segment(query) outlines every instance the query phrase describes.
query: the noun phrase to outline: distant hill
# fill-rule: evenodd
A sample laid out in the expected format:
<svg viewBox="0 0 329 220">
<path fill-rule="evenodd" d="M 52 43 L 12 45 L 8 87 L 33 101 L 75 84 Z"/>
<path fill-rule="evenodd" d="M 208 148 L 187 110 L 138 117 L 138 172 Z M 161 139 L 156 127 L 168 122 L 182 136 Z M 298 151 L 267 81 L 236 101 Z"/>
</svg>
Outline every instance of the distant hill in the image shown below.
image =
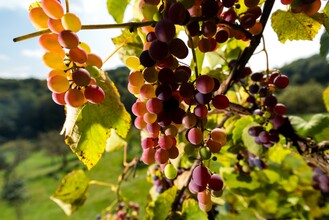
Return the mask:
<svg viewBox="0 0 329 220">
<path fill-rule="evenodd" d="M 309 81 L 312 80 L 321 84 L 325 86 L 329 86 L 329 64 L 325 57 L 322 57 L 318 55 L 314 55 L 310 57 L 303 59 L 299 59 L 291 63 L 280 68 L 281 72 L 289 76 L 290 82 L 293 84 L 304 84 Z"/>
</svg>

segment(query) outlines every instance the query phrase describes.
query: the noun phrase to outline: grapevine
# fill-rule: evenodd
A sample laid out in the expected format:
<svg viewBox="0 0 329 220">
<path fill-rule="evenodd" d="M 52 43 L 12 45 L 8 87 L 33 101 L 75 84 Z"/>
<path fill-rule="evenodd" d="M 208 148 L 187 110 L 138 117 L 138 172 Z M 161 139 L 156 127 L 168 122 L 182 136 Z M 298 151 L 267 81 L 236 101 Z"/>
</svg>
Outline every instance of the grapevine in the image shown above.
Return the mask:
<svg viewBox="0 0 329 220">
<path fill-rule="evenodd" d="M 104 63 L 99 56 L 91 51 L 88 45 L 79 39 L 78 31 L 89 29 L 125 28 L 142 42 L 139 53 L 126 57 L 124 61 L 129 70 L 127 90 L 137 98 L 131 108 L 134 127 L 141 131 L 141 154 L 137 161 L 149 165 L 150 175 L 158 196 L 170 188 L 175 187 L 175 182 L 185 175 L 185 181 L 174 198 L 168 218 L 174 217 L 184 207 L 184 200 L 193 199 L 197 202 L 200 209 L 207 214 L 210 219 L 215 215 L 218 201 L 230 187 L 226 172 L 251 180 L 256 172 L 266 170 L 272 164 L 267 158 L 273 148 L 281 146 L 283 142 L 291 143 L 312 169 L 314 174 L 313 188 L 326 195 L 329 191 L 329 166 L 325 150 L 317 152 L 319 145 L 314 140 L 297 135 L 286 113 L 286 106 L 278 100 L 276 94 L 289 85 L 289 78 L 279 70 L 270 70 L 267 62 L 265 71 L 255 72 L 247 64 L 262 40 L 264 30 L 272 11 L 274 0 L 261 1 L 257 0 L 163 0 L 139 0 L 137 5 L 141 16 L 140 20 L 126 23 L 103 25 L 83 25 L 75 14 L 69 11 L 69 4 L 66 0 L 66 12 L 59 0 L 45 0 L 30 6 L 29 15 L 32 24 L 40 31 L 13 39 L 18 41 L 38 36 L 40 45 L 45 51 L 43 61 L 51 70 L 47 77 L 47 84 L 55 103 L 76 109 L 91 104 L 101 105 L 107 94 L 98 83 L 106 80 L 101 69 Z M 310 17 L 320 12 L 321 0 L 281 0 L 282 4 L 287 6 L 289 13 Z M 212 54 L 221 54 L 224 61 L 219 68 L 208 71 L 202 69 L 202 57 Z M 230 42 L 240 43 L 239 53 L 232 56 L 225 54 Z M 117 219 L 125 219 L 124 210 L 125 204 L 121 202 L 117 207 Z M 131 203 L 125 212 L 138 215 L 139 207 Z M 231 160 L 229 169 L 220 163 L 219 158 Z M 125 40 L 121 46 L 128 44 L 134 37 Z M 233 154 L 228 146 L 238 147 Z M 230 128 L 230 120 L 237 124 L 234 128 Z M 191 65 L 184 62 L 190 55 Z M 265 57 L 268 52 L 263 39 Z M 183 33 L 187 40 L 183 40 L 178 33 Z M 239 146 L 247 143 L 252 146 Z M 238 132 L 239 126 L 244 127 Z"/>
</svg>

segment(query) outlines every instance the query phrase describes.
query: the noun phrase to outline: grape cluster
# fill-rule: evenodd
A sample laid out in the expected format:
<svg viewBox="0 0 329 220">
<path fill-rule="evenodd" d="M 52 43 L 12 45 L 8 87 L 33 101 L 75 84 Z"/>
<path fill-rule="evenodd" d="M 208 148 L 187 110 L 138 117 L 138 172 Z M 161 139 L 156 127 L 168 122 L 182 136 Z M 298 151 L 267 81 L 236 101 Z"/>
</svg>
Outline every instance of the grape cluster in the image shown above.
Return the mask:
<svg viewBox="0 0 329 220">
<path fill-rule="evenodd" d="M 263 159 L 249 152 L 245 151 L 238 153 L 236 157 L 238 161 L 235 165 L 235 170 L 239 171 L 237 172 L 242 172 L 246 174 L 250 174 L 251 171 L 257 167 L 260 170 L 266 169 L 267 168 L 267 164 L 265 163 Z"/>
<path fill-rule="evenodd" d="M 190 192 L 197 195 L 198 202 L 200 209 L 206 212 L 210 211 L 212 207 L 212 203 L 211 196 L 213 196 L 218 197 L 222 195 L 222 192 L 224 184 L 222 178 L 217 174 L 211 174 L 208 168 L 202 165 L 199 165 L 193 169 L 192 174 L 192 178 L 188 186 Z"/>
<path fill-rule="evenodd" d="M 105 97 L 103 89 L 96 84 L 95 77 L 100 75 L 99 70 L 103 64 L 101 58 L 96 54 L 91 52 L 90 48 L 86 43 L 80 42 L 77 32 L 81 30 L 81 23 L 79 18 L 73 13 L 65 12 L 59 0 L 42 0 L 41 3 L 35 3 L 31 5 L 29 12 L 29 17 L 33 25 L 38 29 L 48 29 L 52 32 L 43 34 L 39 37 L 39 43 L 44 50 L 43 61 L 47 67 L 53 69 L 48 73 L 47 80 L 48 89 L 52 92 L 52 97 L 55 103 L 62 105 L 68 105 L 73 107 L 77 107 L 81 106 L 87 102 L 95 104 L 103 101 Z"/>
<path fill-rule="evenodd" d="M 286 108 L 284 104 L 278 103 L 277 99 L 274 93 L 277 90 L 285 89 L 289 85 L 289 80 L 286 75 L 282 74 L 278 71 L 274 71 L 268 75 L 262 72 L 255 72 L 250 74 L 250 78 L 253 83 L 248 86 L 248 91 L 250 95 L 247 100 L 251 105 L 254 110 L 253 113 L 258 118 L 260 125 L 253 126 L 249 128 L 248 132 L 251 136 L 255 137 L 255 143 L 270 147 L 279 141 L 279 133 L 275 127 L 268 130 L 266 128 L 266 124 L 269 120 L 275 124 L 275 120 L 282 116 L 286 113 Z"/>
<path fill-rule="evenodd" d="M 139 218 L 139 213 L 140 207 L 138 203 L 136 203 L 129 201 L 131 202 L 125 203 L 127 202 L 122 202 L 118 203 L 115 209 L 115 213 L 111 213 L 105 214 L 103 218 L 101 218 L 99 219 L 110 220 L 114 219 L 119 220 L 138 220 Z"/>
<path fill-rule="evenodd" d="M 317 13 L 321 7 L 321 0 L 281 0 L 281 3 L 285 5 L 290 5 L 292 13 L 303 13 L 309 16 L 311 16 Z"/>
<path fill-rule="evenodd" d="M 329 194 L 329 176 L 324 173 L 321 169 L 317 167 L 313 167 L 313 188 L 319 190 L 324 193 Z"/>
</svg>

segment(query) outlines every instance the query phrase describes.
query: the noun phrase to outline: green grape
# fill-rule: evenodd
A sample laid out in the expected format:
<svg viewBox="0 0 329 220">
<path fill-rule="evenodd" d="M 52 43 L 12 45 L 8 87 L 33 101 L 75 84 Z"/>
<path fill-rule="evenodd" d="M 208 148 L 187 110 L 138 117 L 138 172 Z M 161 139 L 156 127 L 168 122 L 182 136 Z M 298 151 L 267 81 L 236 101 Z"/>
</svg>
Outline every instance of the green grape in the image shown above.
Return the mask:
<svg viewBox="0 0 329 220">
<path fill-rule="evenodd" d="M 166 165 L 164 169 L 164 175 L 167 177 L 165 178 L 172 179 L 176 178 L 177 174 L 177 170 L 173 164 L 170 163 Z"/>
<path fill-rule="evenodd" d="M 54 33 L 45 33 L 47 34 L 42 34 L 39 38 L 39 43 L 44 50 L 48 51 L 52 51 L 58 53 L 62 53 L 64 52 L 61 46 L 58 41 L 58 35 Z"/>
<path fill-rule="evenodd" d="M 56 19 L 60 19 L 62 18 L 64 14 L 64 10 L 62 6 L 59 1 L 55 0 L 42 0 L 42 7 L 45 13 L 51 18 Z"/>
<path fill-rule="evenodd" d="M 134 70 L 138 70 L 140 65 L 140 62 L 138 57 L 134 56 L 129 56 L 125 61 L 126 66 L 131 69 Z"/>
<path fill-rule="evenodd" d="M 55 19 L 49 18 L 48 21 L 48 28 L 54 33 L 59 34 L 62 30 L 63 32 L 64 28 L 62 24 L 61 19 Z"/>
<path fill-rule="evenodd" d="M 93 66 L 89 65 L 84 68 L 89 72 L 91 77 L 98 77 L 100 75 L 99 70 L 96 66 Z"/>
<path fill-rule="evenodd" d="M 102 59 L 96 54 L 92 53 L 88 53 L 87 58 L 86 64 L 91 66 L 95 66 L 100 69 L 102 67 L 103 63 Z"/>
<path fill-rule="evenodd" d="M 42 8 L 43 7 L 34 7 L 36 8 L 32 8 L 29 12 L 29 18 L 33 26 L 37 29 L 44 29 L 48 27 L 48 21 L 49 17 L 47 16 Z"/>
<path fill-rule="evenodd" d="M 77 32 L 81 30 L 81 22 L 78 16 L 73 13 L 67 13 L 61 18 L 62 24 L 65 30 L 70 30 L 74 32 Z"/>
<path fill-rule="evenodd" d="M 211 153 L 210 149 L 207 147 L 201 147 L 199 150 L 199 151 L 201 158 L 201 159 L 206 160 L 210 159 L 212 154 Z"/>
<path fill-rule="evenodd" d="M 79 107 L 83 105 L 86 101 L 83 91 L 82 91 L 78 89 L 69 89 L 65 94 L 65 100 L 66 104 L 67 104 L 72 107 Z"/>
<path fill-rule="evenodd" d="M 86 62 L 88 57 L 86 52 L 81 48 L 79 47 L 75 47 L 77 48 L 73 48 L 69 50 L 69 56 L 72 61 L 76 63 L 82 64 Z"/>
<path fill-rule="evenodd" d="M 47 82 L 47 87 L 48 85 L 49 90 L 55 93 L 63 93 L 67 91 L 69 89 L 70 85 L 70 84 L 66 76 L 60 75 L 55 75 L 51 77 L 50 77 Z"/>
<path fill-rule="evenodd" d="M 60 54 L 53 52 L 46 52 L 43 56 L 42 58 L 45 65 L 52 69 L 65 70 L 66 68 L 66 67 L 63 60 L 64 56 L 63 58 Z"/>
</svg>

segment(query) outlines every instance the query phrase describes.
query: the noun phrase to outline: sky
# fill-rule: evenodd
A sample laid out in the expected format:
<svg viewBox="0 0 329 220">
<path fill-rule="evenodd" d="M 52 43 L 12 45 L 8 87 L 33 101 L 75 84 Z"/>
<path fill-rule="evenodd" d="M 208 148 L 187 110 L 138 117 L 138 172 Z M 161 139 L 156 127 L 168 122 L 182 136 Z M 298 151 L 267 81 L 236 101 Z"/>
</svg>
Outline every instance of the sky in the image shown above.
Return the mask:
<svg viewBox="0 0 329 220">
<path fill-rule="evenodd" d="M 38 43 L 38 37 L 14 43 L 13 38 L 36 31 L 29 21 L 27 7 L 35 0 L 0 0 L 0 78 L 36 78 L 45 79 L 50 69 L 44 66 L 41 58 L 44 52 Z M 269 62 L 270 68 L 277 68 L 289 63 L 297 59 L 308 57 L 319 52 L 319 41 L 322 31 L 320 30 L 314 41 L 288 41 L 284 44 L 280 43 L 277 38 L 269 23 L 265 30 L 266 47 L 269 54 Z M 80 18 L 83 24 L 109 24 L 114 23 L 113 19 L 108 13 L 106 6 L 106 0 L 70 0 L 70 11 L 77 14 Z M 78 33 L 80 40 L 88 43 L 94 53 L 98 54 L 104 59 L 113 52 L 115 48 L 110 38 L 120 35 L 120 29 L 110 29 L 106 30 L 83 30 Z M 266 68 L 265 56 L 263 52 L 253 56 L 248 65 L 254 70 L 262 70 Z M 125 65 L 115 54 L 109 61 L 104 64 L 103 69 L 107 70 Z M 277 0 L 275 8 L 285 9 Z M 126 20 L 129 18 L 129 13 L 127 13 Z M 262 50 L 260 48 L 255 51 Z"/>
</svg>

